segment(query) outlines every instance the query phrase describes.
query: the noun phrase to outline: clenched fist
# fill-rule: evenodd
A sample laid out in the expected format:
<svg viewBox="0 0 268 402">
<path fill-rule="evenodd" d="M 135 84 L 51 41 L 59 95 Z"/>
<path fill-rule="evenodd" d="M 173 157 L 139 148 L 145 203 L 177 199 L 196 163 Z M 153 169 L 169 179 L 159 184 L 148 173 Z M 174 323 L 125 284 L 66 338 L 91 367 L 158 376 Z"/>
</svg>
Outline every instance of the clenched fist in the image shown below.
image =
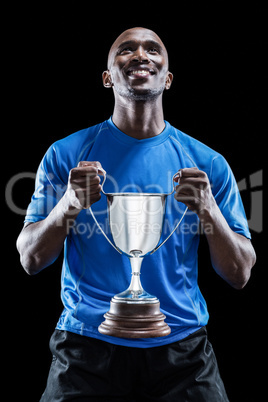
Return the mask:
<svg viewBox="0 0 268 402">
<path fill-rule="evenodd" d="M 195 212 L 199 215 L 215 206 L 215 200 L 212 193 L 210 183 L 207 174 L 195 167 L 191 168 L 186 168 L 179 170 L 177 175 L 174 180 L 174 181 L 178 182 L 179 186 L 176 186 L 175 199 L 185 204 L 190 210 Z"/>
<path fill-rule="evenodd" d="M 99 175 L 103 175 L 103 172 L 99 169 L 102 169 L 100 162 L 95 162 L 81 161 L 76 168 L 71 169 L 69 174 L 68 185 L 67 189 L 66 194 L 71 205 L 75 208 L 79 210 L 86 209 L 90 207 L 94 203 L 98 201 L 101 197 L 101 190 L 100 179 Z"/>
</svg>

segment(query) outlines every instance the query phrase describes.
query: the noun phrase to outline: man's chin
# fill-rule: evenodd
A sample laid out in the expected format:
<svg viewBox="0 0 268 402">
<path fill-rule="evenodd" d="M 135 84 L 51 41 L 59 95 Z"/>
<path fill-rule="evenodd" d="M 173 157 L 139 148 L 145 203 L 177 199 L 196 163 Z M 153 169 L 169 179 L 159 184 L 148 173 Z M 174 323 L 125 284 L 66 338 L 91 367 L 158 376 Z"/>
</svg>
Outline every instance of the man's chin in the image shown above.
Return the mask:
<svg viewBox="0 0 268 402">
<path fill-rule="evenodd" d="M 116 89 L 115 87 L 116 92 L 121 96 L 128 98 L 129 100 L 140 101 L 148 101 L 153 100 L 160 96 L 163 92 L 165 88 L 166 87 L 156 88 L 154 89 L 150 88 L 146 89 L 142 88 L 134 88 L 132 87 L 128 89 Z"/>
</svg>

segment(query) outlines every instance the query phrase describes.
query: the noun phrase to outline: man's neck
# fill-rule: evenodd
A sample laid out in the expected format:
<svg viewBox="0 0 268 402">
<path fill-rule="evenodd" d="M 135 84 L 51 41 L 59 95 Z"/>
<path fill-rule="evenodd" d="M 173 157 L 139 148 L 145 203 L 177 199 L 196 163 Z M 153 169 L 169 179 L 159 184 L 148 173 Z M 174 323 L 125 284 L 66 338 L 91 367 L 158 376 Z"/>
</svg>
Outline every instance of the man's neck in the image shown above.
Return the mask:
<svg viewBox="0 0 268 402">
<path fill-rule="evenodd" d="M 136 101 L 131 101 L 120 98 L 121 99 L 116 100 L 112 119 L 114 123 L 121 131 L 130 136 L 137 139 L 143 139 L 153 137 L 161 133 L 165 127 L 162 104 L 162 97 L 159 97 L 158 99 L 152 102 Z"/>
</svg>

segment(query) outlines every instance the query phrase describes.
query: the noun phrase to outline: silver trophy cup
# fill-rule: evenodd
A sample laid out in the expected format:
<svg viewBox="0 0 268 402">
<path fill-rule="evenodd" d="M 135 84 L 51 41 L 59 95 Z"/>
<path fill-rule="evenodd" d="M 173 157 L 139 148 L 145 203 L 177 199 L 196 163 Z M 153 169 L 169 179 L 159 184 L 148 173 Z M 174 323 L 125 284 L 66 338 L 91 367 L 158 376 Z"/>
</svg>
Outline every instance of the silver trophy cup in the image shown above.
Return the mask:
<svg viewBox="0 0 268 402">
<path fill-rule="evenodd" d="M 181 218 L 167 238 L 159 245 L 162 232 L 163 223 L 165 215 L 166 197 L 175 191 L 174 180 L 176 173 L 173 177 L 173 191 L 167 194 L 151 193 L 108 193 L 104 192 L 103 188 L 106 178 L 106 172 L 100 168 L 104 176 L 102 187 L 102 192 L 107 198 L 107 203 L 110 228 L 114 244 L 109 239 L 99 224 L 93 212 L 90 207 L 91 214 L 94 220 L 99 229 L 107 240 L 120 254 L 124 254 L 128 256 L 130 261 L 132 273 L 131 283 L 127 289 L 113 297 L 110 304 L 110 310 L 104 315 L 105 320 L 98 328 L 99 332 L 106 335 L 128 338 L 143 338 L 165 336 L 170 333 L 170 327 L 164 322 L 165 316 L 160 311 L 160 303 L 157 297 L 150 294 L 143 289 L 140 278 L 141 265 L 145 255 L 152 254 L 164 244 L 176 230 L 181 222 L 187 210 L 187 207 Z"/>
</svg>

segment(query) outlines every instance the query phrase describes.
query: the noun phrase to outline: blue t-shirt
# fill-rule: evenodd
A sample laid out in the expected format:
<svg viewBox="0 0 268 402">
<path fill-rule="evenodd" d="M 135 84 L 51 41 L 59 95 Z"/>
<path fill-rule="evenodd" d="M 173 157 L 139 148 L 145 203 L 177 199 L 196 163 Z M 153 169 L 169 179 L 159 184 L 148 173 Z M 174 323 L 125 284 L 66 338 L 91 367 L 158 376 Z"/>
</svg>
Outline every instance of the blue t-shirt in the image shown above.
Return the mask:
<svg viewBox="0 0 268 402">
<path fill-rule="evenodd" d="M 61 285 L 61 296 L 64 308 L 57 325 L 57 329 L 70 331 L 116 344 L 141 348 L 159 346 L 180 340 L 207 324 L 209 316 L 206 303 L 197 284 L 198 266 L 199 220 L 196 214 L 188 210 L 178 229 L 164 245 L 152 255 L 145 256 L 141 270 L 141 280 L 144 290 L 159 298 L 161 311 L 166 315 L 166 321 L 172 330 L 169 336 L 144 339 L 129 339 L 106 336 L 98 333 L 98 327 L 104 319 L 103 315 L 110 309 L 110 301 L 113 296 L 127 289 L 131 279 L 131 271 L 129 259 L 112 248 L 95 224 L 89 210 L 82 210 L 77 217 L 74 225 L 65 240 Z M 139 140 L 126 135 L 118 129 L 110 119 L 100 124 L 81 130 L 53 144 L 48 150 L 40 164 L 37 174 L 35 190 L 24 221 L 36 222 L 46 218 L 65 192 L 70 169 L 76 167 L 79 161 L 99 161 L 108 174 L 104 187 L 105 192 L 150 192 L 170 193 L 173 187 L 172 177 L 179 169 L 187 167 L 197 167 L 208 175 L 216 201 L 229 226 L 236 232 L 250 238 L 246 217 L 234 176 L 225 159 L 219 154 L 195 139 L 176 129 L 167 122 L 164 131 L 155 137 Z M 186 208 L 184 204 L 176 201 L 173 195 L 167 197 L 166 210 L 161 240 L 165 239 L 182 216 Z M 110 236 L 106 197 L 102 195 L 101 200 L 92 205 L 92 210 L 106 234 Z"/>
</svg>

